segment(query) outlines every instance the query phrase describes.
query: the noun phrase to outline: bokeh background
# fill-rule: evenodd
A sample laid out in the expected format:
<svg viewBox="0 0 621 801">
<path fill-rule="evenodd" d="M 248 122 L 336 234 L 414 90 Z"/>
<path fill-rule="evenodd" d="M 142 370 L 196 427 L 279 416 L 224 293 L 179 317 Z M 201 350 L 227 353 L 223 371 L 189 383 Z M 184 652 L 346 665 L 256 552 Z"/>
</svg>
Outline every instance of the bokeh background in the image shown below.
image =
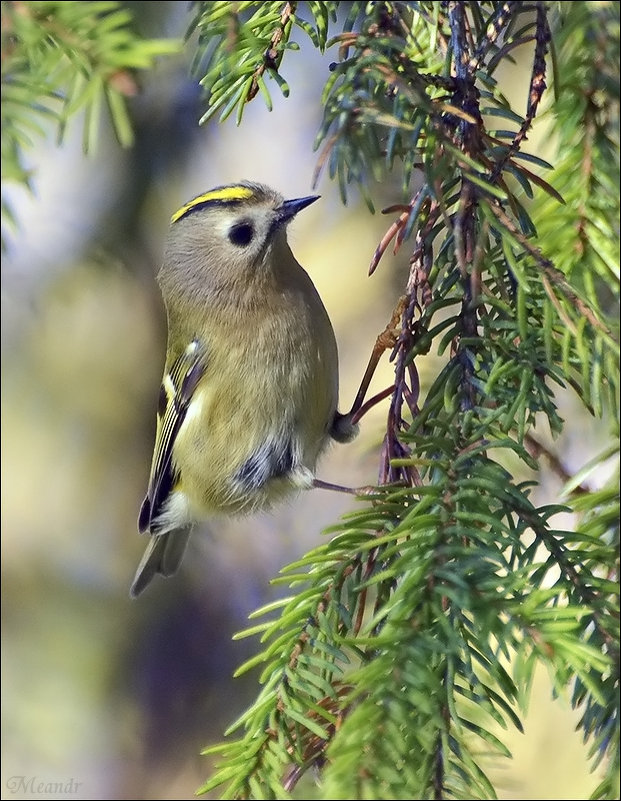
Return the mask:
<svg viewBox="0 0 621 801">
<path fill-rule="evenodd" d="M 246 624 L 248 614 L 277 593 L 269 583 L 282 567 L 322 540 L 322 529 L 357 502 L 349 497 L 320 491 L 304 494 L 274 512 L 241 520 L 214 520 L 195 536 L 178 577 L 154 583 L 138 601 L 128 599 L 129 585 L 145 544 L 136 531 L 136 517 L 148 479 L 165 342 L 164 317 L 155 278 L 171 213 L 191 197 L 215 185 L 246 178 L 271 184 L 289 198 L 311 193 L 316 157 L 312 145 L 321 120 L 320 96 L 332 55 L 321 56 L 300 36 L 301 52 L 287 59 L 286 74 L 293 92 L 285 101 L 276 90 L 271 114 L 259 98 L 247 108 L 242 125 L 196 124 L 204 108 L 199 87 L 187 76 L 194 43 L 144 78 L 141 93 L 131 102 L 137 144 L 123 152 L 104 120 L 97 153 L 82 155 L 80 123 L 75 121 L 62 148 L 56 145 L 53 131 L 27 155 L 34 170 L 33 193 L 5 186 L 2 193 L 17 217 L 18 229 L 8 233 L 2 268 L 2 798 L 34 797 L 15 777 L 72 784 L 56 798 L 156 799 L 191 798 L 211 769 L 200 748 L 217 741 L 256 691 L 256 675 L 233 680 L 232 671 L 253 652 L 254 641 L 231 639 Z M 375 338 L 389 319 L 407 273 L 407 247 L 395 257 L 388 254 L 371 280 L 365 276 L 373 251 L 392 219 L 370 214 L 354 191 L 346 208 L 325 174 L 317 185 L 323 199 L 301 214 L 289 230 L 294 252 L 313 278 L 333 320 L 341 352 L 341 407 L 350 405 Z M 538 673 L 525 733 L 505 736 L 515 758 L 492 770 L 504 799 L 585 798 L 595 786 L 567 698 L 553 700 L 548 676 Z M 375 481 L 385 408 L 380 406 L 365 419 L 361 436 L 351 445 L 334 447 L 321 464 L 321 478 L 354 486 Z M 606 428 L 587 418 L 570 395 L 558 399 L 570 427 L 556 447 L 569 470 L 577 468 L 606 440 Z M 146 36 L 182 37 L 189 22 L 187 3 L 133 3 L 137 25 Z M 542 477 L 542 496 L 555 500 L 561 483 L 552 475 Z M 379 208 L 393 201 L 390 186 L 374 189 Z M 390 366 L 385 359 L 374 388 L 390 385 Z M 523 90 L 518 66 L 506 93 Z"/>
</svg>

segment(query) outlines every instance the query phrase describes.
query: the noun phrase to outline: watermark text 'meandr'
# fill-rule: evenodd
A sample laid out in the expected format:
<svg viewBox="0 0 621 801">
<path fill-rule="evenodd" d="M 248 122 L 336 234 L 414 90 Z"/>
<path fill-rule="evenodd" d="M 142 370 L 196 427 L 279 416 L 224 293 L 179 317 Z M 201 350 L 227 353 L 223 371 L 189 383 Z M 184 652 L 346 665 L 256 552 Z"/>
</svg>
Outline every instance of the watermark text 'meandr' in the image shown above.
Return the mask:
<svg viewBox="0 0 621 801">
<path fill-rule="evenodd" d="M 73 778 L 63 781 L 51 781 L 42 779 L 36 776 L 16 775 L 9 778 L 6 783 L 7 790 L 13 794 L 46 795 L 70 794 L 78 792 L 83 783 L 77 781 Z"/>
</svg>

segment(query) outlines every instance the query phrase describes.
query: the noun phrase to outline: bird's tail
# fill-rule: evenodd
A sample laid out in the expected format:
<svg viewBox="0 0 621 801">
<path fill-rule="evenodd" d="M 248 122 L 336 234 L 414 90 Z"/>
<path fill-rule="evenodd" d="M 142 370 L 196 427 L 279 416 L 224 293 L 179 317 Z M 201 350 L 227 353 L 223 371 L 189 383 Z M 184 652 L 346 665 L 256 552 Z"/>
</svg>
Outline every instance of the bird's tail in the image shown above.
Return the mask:
<svg viewBox="0 0 621 801">
<path fill-rule="evenodd" d="M 156 574 L 166 577 L 172 576 L 177 570 L 181 562 L 188 542 L 192 527 L 189 526 L 159 535 L 152 535 L 148 545 L 137 569 L 130 591 L 130 597 L 135 598 L 143 592 Z"/>
</svg>

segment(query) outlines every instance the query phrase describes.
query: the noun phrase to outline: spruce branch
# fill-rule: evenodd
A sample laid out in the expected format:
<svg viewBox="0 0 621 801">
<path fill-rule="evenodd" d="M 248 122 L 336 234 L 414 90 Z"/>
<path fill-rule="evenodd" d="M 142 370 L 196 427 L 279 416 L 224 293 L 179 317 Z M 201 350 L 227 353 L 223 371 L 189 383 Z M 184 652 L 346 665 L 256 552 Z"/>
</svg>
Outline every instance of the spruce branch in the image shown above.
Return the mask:
<svg viewBox="0 0 621 801">
<path fill-rule="evenodd" d="M 40 2 L 2 2 L 2 106 L 2 181 L 31 186 L 34 171 L 26 167 L 27 152 L 35 142 L 45 138 L 51 126 L 62 143 L 68 124 L 83 112 L 83 147 L 85 152 L 96 150 L 102 108 L 106 106 L 117 139 L 122 146 L 129 147 L 134 142 L 129 103 L 139 90 L 138 76 L 141 71 L 152 69 L 158 57 L 171 55 L 179 51 L 180 43 L 173 40 L 144 39 L 133 30 L 131 13 L 114 0 L 90 3 L 79 0 L 47 0 Z M 12 212 L 3 199 L 3 222 L 14 222 Z"/>
<path fill-rule="evenodd" d="M 378 459 L 378 487 L 353 512 L 329 530 L 330 539 L 287 568 L 277 582 L 287 584 L 292 595 L 256 613 L 269 617 L 243 634 L 261 636 L 262 650 L 242 668 L 262 665 L 263 691 L 232 728 L 240 736 L 208 750 L 222 760 L 203 790 L 224 786 L 225 797 L 287 797 L 311 766 L 321 774 L 321 797 L 492 798 L 495 794 L 482 748 L 499 760 L 510 756 L 499 729 L 522 726 L 520 700 L 526 697 L 536 663 L 548 664 L 559 692 L 570 691 L 595 763 L 607 764 L 597 797 L 615 798 L 613 744 L 618 742 L 618 527 L 618 492 L 610 486 L 593 489 L 569 472 L 533 432 L 542 416 L 555 437 L 564 429 L 554 392 L 570 386 L 593 413 L 612 412 L 619 385 L 617 330 L 589 277 L 577 284 L 576 252 L 542 238 L 540 207 L 548 205 L 547 220 L 571 210 L 585 224 L 575 230 L 594 259 L 595 227 L 585 222 L 596 206 L 599 230 L 611 231 L 611 206 L 591 202 L 594 184 L 607 181 L 596 157 L 619 142 L 600 123 L 610 109 L 598 94 L 579 162 L 587 201 L 577 206 L 558 182 L 552 165 L 527 149 L 528 138 L 545 103 L 549 52 L 568 58 L 550 3 L 377 3 L 304 7 L 311 18 L 301 22 L 302 4 L 244 4 L 198 9 L 210 59 L 205 79 L 210 111 L 241 114 L 253 91 L 253 75 L 271 75 L 264 52 L 293 49 L 292 30 L 303 29 L 318 46 L 336 48 L 325 86 L 315 181 L 325 169 L 345 199 L 354 184 L 373 210 L 373 180 L 395 195 L 384 212 L 393 215 L 370 260 L 369 273 L 388 268 L 388 252 L 410 248 L 408 277 L 385 329 L 379 332 L 354 408 L 356 421 L 379 399 L 386 398 L 386 425 Z M 518 47 L 532 49 L 523 116 L 506 100 L 496 76 Z M 541 455 L 568 487 L 561 503 L 536 505 L 531 495 Z M 389 358 L 395 375 L 391 386 L 367 401 L 364 392 L 380 358 Z M 561 20 L 576 31 L 585 26 L 585 9 L 572 7 Z M 575 531 L 554 528 L 555 514 L 573 511 Z M 607 281 L 614 257 L 605 247 L 596 274 Z M 424 384 L 421 359 L 434 354 L 433 379 Z M 224 48 L 227 12 L 236 34 Z M 618 301 L 618 284 L 607 282 Z M 342 25 L 328 40 L 328 27 Z"/>
</svg>

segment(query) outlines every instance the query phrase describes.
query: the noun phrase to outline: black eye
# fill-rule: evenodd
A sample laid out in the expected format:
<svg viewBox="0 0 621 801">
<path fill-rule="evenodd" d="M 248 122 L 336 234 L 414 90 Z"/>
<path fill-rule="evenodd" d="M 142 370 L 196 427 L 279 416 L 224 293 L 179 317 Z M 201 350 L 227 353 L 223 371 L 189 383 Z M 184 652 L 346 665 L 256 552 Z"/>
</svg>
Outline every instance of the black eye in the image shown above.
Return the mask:
<svg viewBox="0 0 621 801">
<path fill-rule="evenodd" d="M 231 243 L 237 246 L 245 246 L 250 243 L 254 235 L 254 230 L 253 225 L 249 222 L 241 222 L 234 225 L 230 230 L 228 234 L 228 237 Z"/>
</svg>

